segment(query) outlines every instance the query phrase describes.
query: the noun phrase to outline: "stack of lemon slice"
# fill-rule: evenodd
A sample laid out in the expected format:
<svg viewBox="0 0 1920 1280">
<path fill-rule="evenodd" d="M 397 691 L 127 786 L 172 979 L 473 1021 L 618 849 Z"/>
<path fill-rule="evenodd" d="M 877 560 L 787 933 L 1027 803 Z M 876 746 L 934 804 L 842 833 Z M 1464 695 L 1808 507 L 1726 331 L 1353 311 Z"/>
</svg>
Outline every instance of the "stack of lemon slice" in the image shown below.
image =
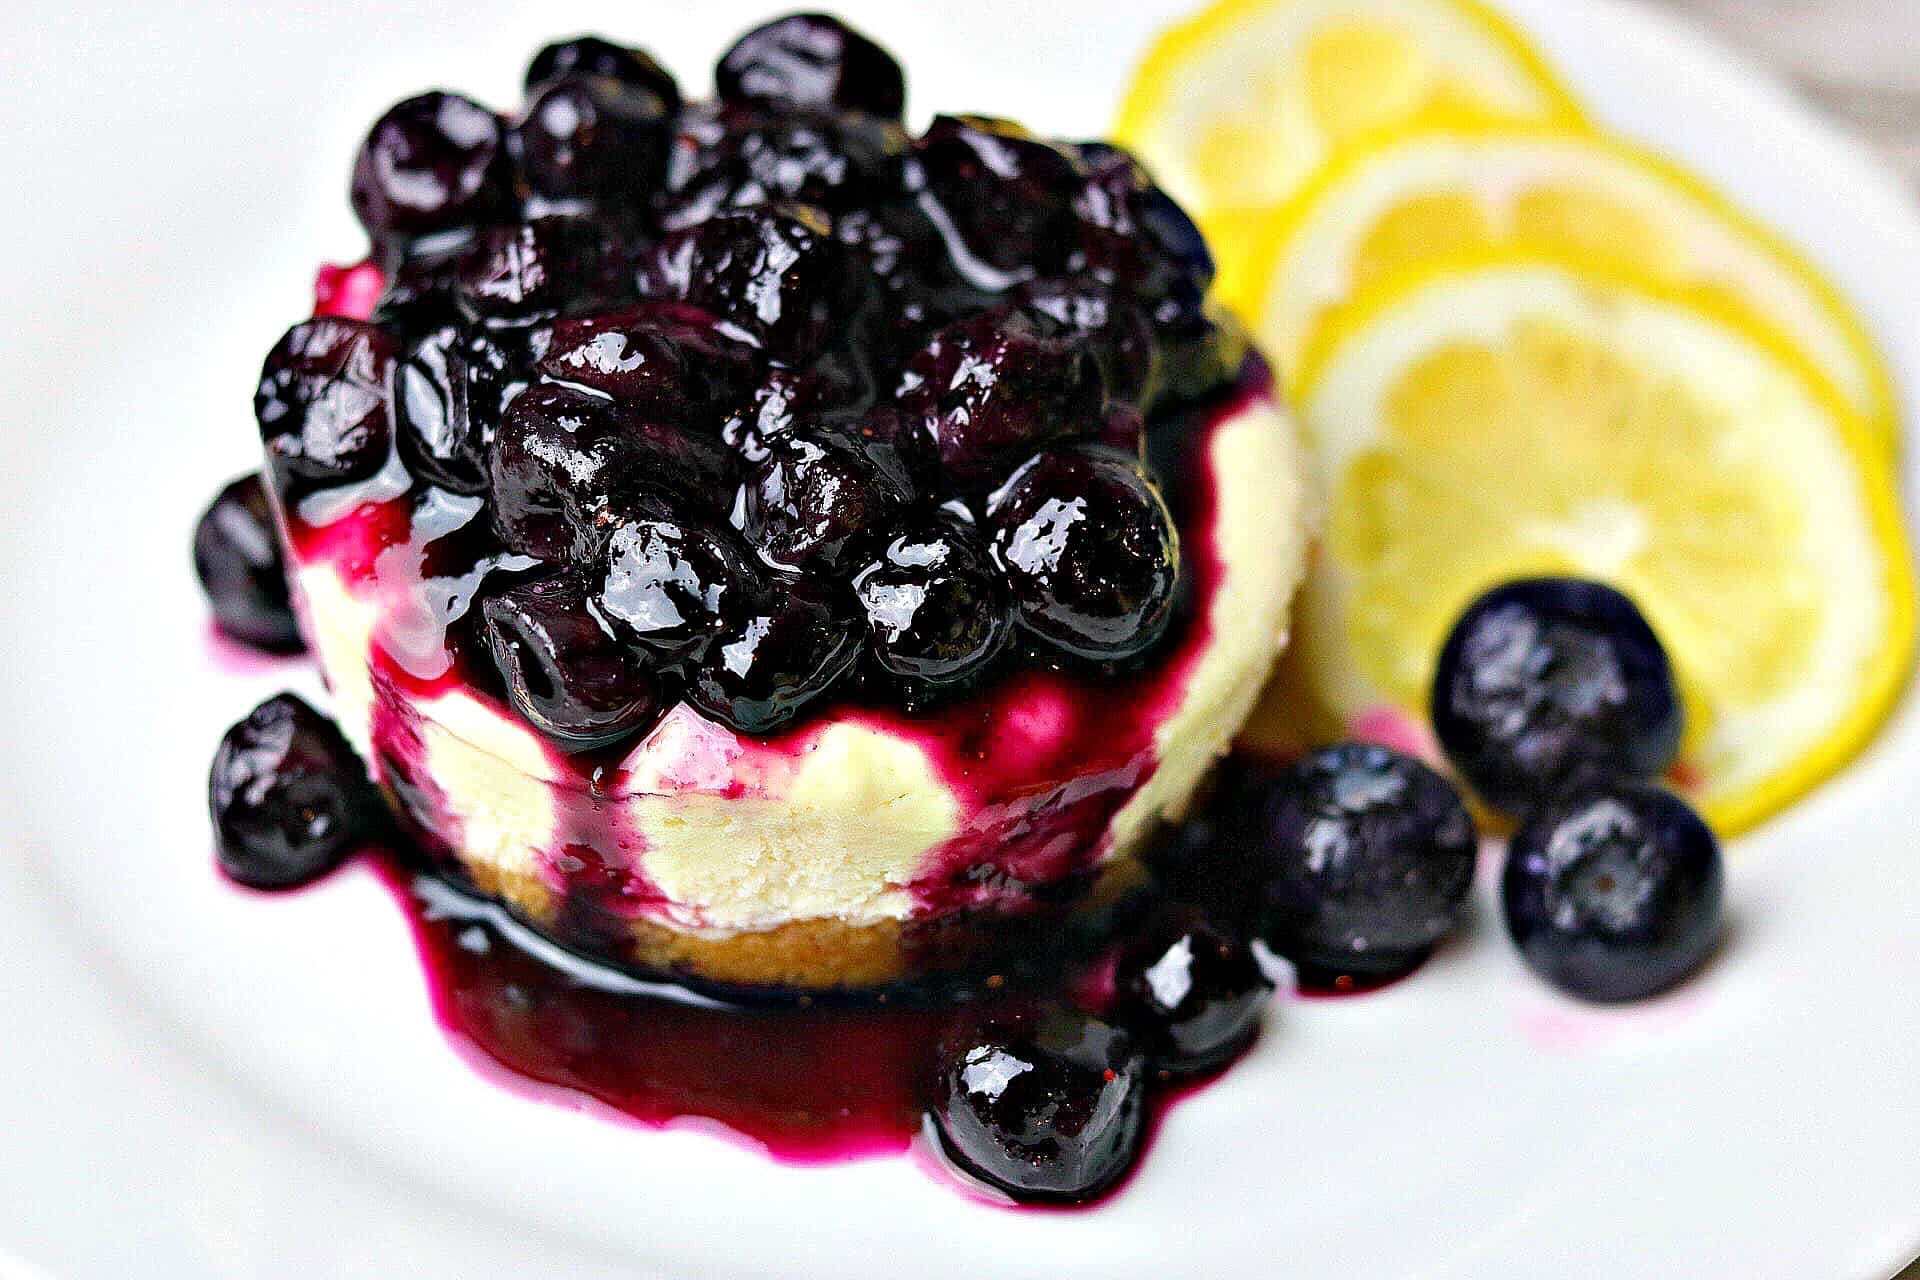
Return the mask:
<svg viewBox="0 0 1920 1280">
<path fill-rule="evenodd" d="M 1328 525 L 1296 621 L 1296 640 L 1251 733 L 1281 747 L 1358 732 L 1431 751 L 1423 730 L 1432 665 L 1451 622 L 1479 591 L 1514 576 L 1559 572 L 1610 581 L 1637 598 L 1681 672 L 1691 725 L 1674 781 L 1725 834 L 1751 826 L 1839 767 L 1870 737 L 1904 683 L 1915 635 L 1911 560 L 1893 473 L 1899 423 L 1887 366 L 1839 292 L 1789 246 L 1679 166 L 1596 130 L 1517 32 L 1471 0 L 1226 0 L 1162 38 L 1144 60 L 1117 131 L 1196 214 L 1221 258 L 1221 294 L 1262 340 L 1317 448 Z"/>
</svg>

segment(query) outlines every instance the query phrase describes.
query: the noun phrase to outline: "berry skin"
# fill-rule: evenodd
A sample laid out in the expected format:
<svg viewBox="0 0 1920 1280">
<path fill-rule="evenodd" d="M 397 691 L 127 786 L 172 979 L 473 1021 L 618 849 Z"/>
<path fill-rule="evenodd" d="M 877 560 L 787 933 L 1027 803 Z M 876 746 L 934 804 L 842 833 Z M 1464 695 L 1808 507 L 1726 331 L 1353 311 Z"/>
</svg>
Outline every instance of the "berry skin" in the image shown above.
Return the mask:
<svg viewBox="0 0 1920 1280">
<path fill-rule="evenodd" d="M 755 374 L 751 348 L 716 331 L 712 316 L 682 303 L 644 303 L 559 321 L 537 368 L 546 378 L 605 395 L 656 420 L 698 429 L 715 408 L 744 394 Z"/>
<path fill-rule="evenodd" d="M 1022 1201 L 1072 1203 L 1092 1199 L 1121 1180 L 1139 1153 L 1146 1129 L 1145 1062 L 1137 1042 L 1125 1031 L 1071 1010 L 1049 1007 L 1023 1015 L 1011 1015 L 955 1031 L 944 1042 L 930 1115 L 944 1152 L 960 1169 Z"/>
<path fill-rule="evenodd" d="M 748 553 L 726 526 L 687 517 L 656 497 L 643 497 L 618 504 L 606 514 L 605 548 L 595 563 L 591 580 L 594 609 L 628 642 L 639 645 L 664 662 L 697 657 L 750 613 L 759 579 Z"/>
<path fill-rule="evenodd" d="M 1606 1002 L 1640 1000 L 1671 988 L 1700 968 L 1718 942 L 1725 875 L 1719 848 L 1710 830 L 1684 802 L 1660 788 L 1623 782 L 1572 792 L 1544 805 L 1513 837 L 1502 879 L 1502 898 L 1509 931 L 1529 967 L 1553 986 L 1582 999 Z"/>
<path fill-rule="evenodd" d="M 913 496 L 910 480 L 885 452 L 869 449 L 857 437 L 841 438 L 825 434 L 803 435 L 788 433 L 766 441 L 763 457 L 750 468 L 740 487 L 734 523 L 766 563 L 773 567 L 793 571 L 838 565 L 895 520 Z"/>
<path fill-rule="evenodd" d="M 1157 325 L 1179 339 L 1198 336 L 1206 329 L 1202 303 L 1215 275 L 1215 264 L 1200 232 L 1185 212 L 1150 180 L 1138 163 L 1125 151 L 1101 143 L 1079 148 L 1092 173 L 1073 199 L 1082 258 L 1092 276 L 1140 300 Z"/>
<path fill-rule="evenodd" d="M 1229 818 L 1259 869 L 1266 933 L 1274 948 L 1298 963 L 1337 973 L 1389 976 L 1411 969 L 1457 924 L 1472 883 L 1477 851 L 1476 832 L 1458 793 L 1444 778 L 1414 759 L 1374 744 L 1351 743 L 1316 751 L 1281 774 L 1258 773 L 1243 781 L 1229 801 L 1238 811 Z"/>
<path fill-rule="evenodd" d="M 697 708 L 744 734 L 767 734 L 786 726 L 851 671 L 859 655 L 858 632 L 841 617 L 831 597 L 817 578 L 777 577 L 766 582 L 748 599 L 746 615 L 735 622 L 706 649 L 688 675 L 686 697 Z"/>
<path fill-rule="evenodd" d="M 609 77 L 576 74 L 547 85 L 530 103 L 514 135 L 523 175 L 531 191 L 549 202 L 575 200 L 607 202 L 610 212 L 621 204 L 640 207 L 665 180 L 673 107 L 654 90 Z"/>
<path fill-rule="evenodd" d="M 654 723 L 666 707 L 660 683 L 590 609 L 584 584 L 569 572 L 516 585 L 482 603 L 488 644 L 515 709 L 540 731 L 569 749 L 584 749 L 615 741 Z"/>
<path fill-rule="evenodd" d="M 400 352 L 396 338 L 368 323 L 335 317 L 319 317 L 293 326 L 267 355 L 253 406 L 276 478 L 284 480 L 296 477 L 324 486 L 372 477 L 387 462 L 391 440 L 390 389 L 393 364 Z"/>
<path fill-rule="evenodd" d="M 1517 581 L 1492 589 L 1470 605 L 1452 631 L 1438 659 L 1431 701 L 1435 731 L 1450 761 L 1491 806 L 1519 815 L 1568 785 L 1611 776 L 1648 780 L 1663 773 L 1678 753 L 1683 717 L 1671 666 L 1658 638 L 1629 598 L 1600 583 L 1550 578 Z"/>
<path fill-rule="evenodd" d="M 305 648 L 290 601 L 281 546 L 266 491 L 258 473 L 252 473 L 227 484 L 199 519 L 192 539 L 195 571 L 212 607 L 216 623 L 222 632 L 256 648 L 277 653 L 298 653 Z"/>
<path fill-rule="evenodd" d="M 987 292 L 999 292 L 1040 275 L 1054 275 L 1067 268 L 1078 232 L 1071 204 L 1086 176 L 1082 164 L 1067 152 L 1008 121 L 979 117 L 938 116 L 915 146 L 908 181 L 945 237 L 950 257 L 966 282 Z"/>
<path fill-rule="evenodd" d="M 1166 631 L 1173 617 L 1181 570 L 1178 532 L 1162 497 L 1138 460 L 1099 445 L 1042 451 L 1019 470 L 989 499 L 987 519 L 992 556 L 1010 583 L 1021 627 L 1038 639 L 1073 657 L 1099 662 L 1123 661 L 1146 652 Z"/>
<path fill-rule="evenodd" d="M 1003 582 L 974 530 L 947 516 L 919 516 L 897 532 L 881 552 L 856 571 L 851 583 L 866 628 L 866 644 L 875 664 L 901 683 L 903 696 L 911 703 L 928 702 L 936 692 L 964 684 L 988 669 L 1005 648 L 1013 632 L 1011 605 Z"/>
<path fill-rule="evenodd" d="M 455 324 L 433 331 L 410 349 L 395 373 L 393 406 L 400 452 L 410 471 L 431 483 L 460 494 L 481 494 L 487 489 L 487 449 L 493 437 L 500 410 L 500 382 L 510 376 L 508 355 L 484 333 L 471 335 Z"/>
<path fill-rule="evenodd" d="M 525 78 L 525 89 L 531 97 L 543 87 L 569 77 L 608 78 L 652 94 L 664 104 L 664 111 L 669 114 L 678 110 L 681 104 L 681 95 L 674 77 L 643 50 L 618 45 L 596 36 L 580 36 L 544 46 L 530 63 Z"/>
<path fill-rule="evenodd" d="M 829 15 L 793 14 L 762 25 L 743 36 L 720 61 L 716 73 L 716 89 L 724 101 L 768 107 L 852 111 L 899 119 L 906 99 L 903 73 L 894 59 L 875 43 Z"/>
<path fill-rule="evenodd" d="M 1082 336 L 1098 361 L 1111 400 L 1140 408 L 1150 406 L 1155 391 L 1160 357 L 1152 325 L 1139 307 L 1116 291 L 1096 281 L 1074 278 L 1049 278 L 1031 282 L 1018 292 L 1024 309 L 1043 316 L 1063 332 Z"/>
<path fill-rule="evenodd" d="M 1105 388 L 1092 344 L 1040 312 L 1003 305 L 944 328 L 908 360 L 895 399 L 903 416 L 919 423 L 933 443 L 945 474 L 960 487 L 988 488 L 1042 446 L 1064 438 L 1093 435 L 1099 430 L 1106 403 Z"/>
<path fill-rule="evenodd" d="M 384 807 L 362 764 L 335 725 L 294 694 L 283 693 L 264 702 L 227 732 L 214 756 L 209 778 L 209 800 L 220 864 L 230 877 L 247 886 L 265 889 L 290 888 L 315 879 L 338 865 L 356 846 L 380 832 Z"/>
<path fill-rule="evenodd" d="M 362 145 L 353 169 L 351 200 L 354 211 L 376 244 L 384 245 L 414 237 L 479 225 L 509 217 L 514 206 L 511 176 L 501 123 L 492 112 L 462 96 L 432 91 L 398 103 L 377 122 Z"/>
<path fill-rule="evenodd" d="M 1121 959 L 1115 977 L 1117 998 L 1112 1017 L 1139 1037 L 1152 1068 L 1171 1076 L 1195 1075 L 1223 1066 L 1245 1049 L 1256 1035 L 1273 987 L 1246 940 L 1220 929 L 1195 912 L 1168 914 L 1135 940 Z"/>
<path fill-rule="evenodd" d="M 897 199 L 903 189 L 907 136 L 898 124 L 863 116 L 799 111 L 772 115 L 750 108 L 696 109 L 682 115 L 668 166 L 662 226 L 670 231 L 691 227 L 716 215 L 781 204 L 799 205 L 837 214 Z"/>
<path fill-rule="evenodd" d="M 551 215 L 514 226 L 490 228 L 458 266 L 458 299 L 462 312 L 471 319 L 519 324 L 557 314 L 563 307 L 608 300 L 622 287 L 614 281 L 610 266 L 611 253 L 605 232 L 598 222 L 583 217 Z"/>
</svg>

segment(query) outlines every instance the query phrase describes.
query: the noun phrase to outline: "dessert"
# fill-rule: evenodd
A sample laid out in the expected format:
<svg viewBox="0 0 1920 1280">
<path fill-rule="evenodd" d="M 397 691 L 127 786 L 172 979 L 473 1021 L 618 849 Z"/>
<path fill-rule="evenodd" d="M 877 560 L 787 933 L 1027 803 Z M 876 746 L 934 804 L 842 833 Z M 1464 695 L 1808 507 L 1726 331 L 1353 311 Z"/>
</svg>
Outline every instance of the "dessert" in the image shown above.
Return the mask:
<svg viewBox="0 0 1920 1280">
<path fill-rule="evenodd" d="M 940 116 L 918 137 L 901 124 L 901 73 L 880 49 L 827 18 L 792 18 L 752 34 L 726 56 L 715 102 L 687 102 L 646 55 L 587 40 L 554 47 L 534 61 L 525 111 L 510 120 L 446 92 L 406 100 L 377 122 L 353 167 L 352 202 L 373 243 L 353 291 L 328 273 L 322 314 L 294 326 L 266 359 L 256 405 L 300 611 L 341 723 L 417 839 L 472 885 L 569 942 L 639 968 L 728 983 L 864 987 L 968 962 L 1006 919 L 1106 903 L 1139 877 L 1135 854 L 1157 823 L 1176 818 L 1249 711 L 1282 643 L 1308 534 L 1297 441 L 1263 367 L 1204 303 L 1212 268 L 1197 231 L 1126 154 L 1102 144 L 1052 144 L 998 119 Z"/>
</svg>

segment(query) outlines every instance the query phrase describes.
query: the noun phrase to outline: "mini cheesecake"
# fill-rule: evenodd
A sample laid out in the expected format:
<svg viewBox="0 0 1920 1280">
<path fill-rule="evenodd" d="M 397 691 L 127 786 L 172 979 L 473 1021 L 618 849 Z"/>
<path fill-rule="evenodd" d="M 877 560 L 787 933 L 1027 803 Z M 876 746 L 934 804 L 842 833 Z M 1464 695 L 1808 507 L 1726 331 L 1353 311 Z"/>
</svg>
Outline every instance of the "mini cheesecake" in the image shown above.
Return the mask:
<svg viewBox="0 0 1920 1280">
<path fill-rule="evenodd" d="M 1001 943 L 1110 902 L 1143 876 L 1135 857 L 1160 822 L 1178 818 L 1249 712 L 1279 652 L 1310 534 L 1300 443 L 1263 364 L 1205 302 L 1213 266 L 1192 225 L 1126 154 L 1103 144 L 1052 143 L 991 117 L 939 117 L 919 136 L 903 125 L 904 80 L 878 46 L 832 23 L 836 74 L 807 74 L 775 40 L 728 54 L 715 101 L 690 103 L 643 52 L 581 40 L 535 62 L 522 109 L 508 117 L 444 92 L 402 101 L 376 124 L 355 163 L 352 200 L 373 244 L 366 263 L 323 271 L 316 310 L 268 355 L 256 403 L 300 624 L 331 688 L 335 715 L 414 839 L 439 865 L 563 942 L 646 972 L 752 987 L 870 987 L 982 961 Z"/>
</svg>

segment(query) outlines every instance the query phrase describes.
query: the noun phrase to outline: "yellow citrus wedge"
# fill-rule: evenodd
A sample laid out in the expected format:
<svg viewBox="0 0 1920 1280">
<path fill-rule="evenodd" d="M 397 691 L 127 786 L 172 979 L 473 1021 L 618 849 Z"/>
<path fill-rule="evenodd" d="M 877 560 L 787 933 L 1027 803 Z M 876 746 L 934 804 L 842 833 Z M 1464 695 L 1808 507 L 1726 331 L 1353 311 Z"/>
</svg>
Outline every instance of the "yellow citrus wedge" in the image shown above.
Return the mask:
<svg viewBox="0 0 1920 1280">
<path fill-rule="evenodd" d="M 1255 254 L 1226 276 L 1227 301 L 1245 316 L 1283 372 L 1294 373 L 1324 315 L 1374 282 L 1433 257 L 1498 246 L 1534 247 L 1604 267 L 1612 265 L 1670 284 L 1726 293 L 1792 338 L 1892 450 L 1897 429 L 1891 377 L 1864 326 L 1833 285 L 1799 253 L 1682 167 L 1624 141 L 1546 126 L 1454 122 L 1425 124 L 1344 150 L 1260 230 L 1240 226 L 1223 255 Z"/>
<path fill-rule="evenodd" d="M 1915 634 L 1911 553 L 1891 473 L 1855 411 L 1796 345 L 1724 293 L 1684 289 L 1656 276 L 1533 253 L 1485 252 L 1423 265 L 1385 278 L 1326 319 L 1303 360 L 1295 391 L 1329 508 L 1325 538 L 1296 617 L 1295 662 L 1279 681 L 1259 725 L 1323 734 L 1330 728 L 1422 746 L 1432 665 L 1454 619 L 1481 590 L 1519 575 L 1572 574 L 1612 582 L 1639 601 L 1676 662 L 1690 726 L 1673 780 L 1724 835 L 1739 832 L 1779 809 L 1845 763 L 1870 737 L 1905 681 Z"/>
<path fill-rule="evenodd" d="M 1453 117 L 1580 120 L 1580 112 L 1538 55 L 1512 27 L 1477 0 L 1222 0 L 1160 36 L 1143 58 L 1122 104 L 1114 135 L 1146 161 L 1162 185 L 1216 235 L 1208 220 L 1218 211 L 1270 210 L 1304 184 L 1329 154 L 1352 139 L 1438 110 Z"/>
</svg>

